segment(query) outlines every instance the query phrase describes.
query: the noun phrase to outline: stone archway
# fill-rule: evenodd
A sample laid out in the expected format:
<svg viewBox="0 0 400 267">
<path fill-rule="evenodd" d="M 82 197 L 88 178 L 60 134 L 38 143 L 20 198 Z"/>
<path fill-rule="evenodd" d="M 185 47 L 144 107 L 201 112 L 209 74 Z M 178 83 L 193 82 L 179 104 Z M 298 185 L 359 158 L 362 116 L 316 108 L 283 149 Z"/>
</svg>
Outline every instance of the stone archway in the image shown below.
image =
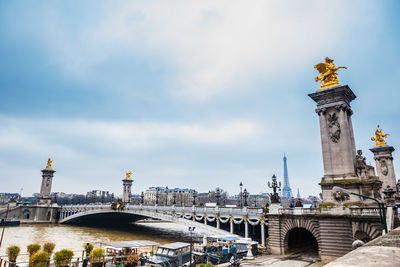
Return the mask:
<svg viewBox="0 0 400 267">
<path fill-rule="evenodd" d="M 305 252 L 309 255 L 318 256 L 319 247 L 318 246 L 318 242 L 311 232 L 304 228 L 298 227 L 291 229 L 287 234 L 285 238 L 286 241 L 287 239 L 287 253 L 294 252 Z"/>
<path fill-rule="evenodd" d="M 355 232 L 354 236 L 354 240 L 360 240 L 364 242 L 365 243 L 369 242 L 370 240 L 371 242 L 371 238 L 366 232 L 362 231 L 359 231 L 359 230 Z"/>
<path fill-rule="evenodd" d="M 357 222 L 353 222 L 352 226 L 353 230 L 353 240 L 360 240 L 366 242 L 368 242 L 382 235 L 382 230 L 383 228 L 381 224 L 377 223 L 363 222 L 359 221 Z"/>
<path fill-rule="evenodd" d="M 316 253 L 315 254 L 319 255 L 320 246 L 320 242 L 319 225 L 318 220 L 305 217 L 286 219 L 286 221 L 282 226 L 283 250 L 284 254 L 289 253 L 289 242 L 292 250 L 298 243 L 300 246 L 302 241 L 304 245 L 309 245 L 309 249 Z"/>
<path fill-rule="evenodd" d="M 31 215 L 30 211 L 26 209 L 25 211 L 24 209 L 23 215 L 23 219 L 28 220 L 29 220 Z"/>
</svg>

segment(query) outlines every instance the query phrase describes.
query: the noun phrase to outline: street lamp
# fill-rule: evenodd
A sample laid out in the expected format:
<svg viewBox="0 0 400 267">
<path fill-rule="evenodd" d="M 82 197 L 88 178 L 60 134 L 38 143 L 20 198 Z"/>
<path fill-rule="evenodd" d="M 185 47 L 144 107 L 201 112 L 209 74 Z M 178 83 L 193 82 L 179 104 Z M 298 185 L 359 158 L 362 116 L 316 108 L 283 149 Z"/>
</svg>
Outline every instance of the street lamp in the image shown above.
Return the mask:
<svg viewBox="0 0 400 267">
<path fill-rule="evenodd" d="M 158 205 L 159 197 L 159 191 L 157 187 L 156 194 L 156 200 L 155 204 Z"/>
<path fill-rule="evenodd" d="M 275 174 L 272 177 L 272 183 L 270 184 L 269 180 L 268 183 L 268 187 L 272 188 L 273 190 L 273 195 L 271 197 L 271 203 L 278 203 L 280 202 L 278 192 L 277 194 L 277 189 L 280 189 L 281 187 L 281 182 L 278 183 Z"/>
<path fill-rule="evenodd" d="M 219 200 L 221 196 L 220 189 L 218 186 L 216 189 L 215 195 L 216 199 L 216 205 L 219 206 L 220 204 Z"/>
<path fill-rule="evenodd" d="M 168 186 L 166 186 L 165 191 L 166 191 L 166 195 L 165 206 L 169 205 L 168 204 Z"/>
<path fill-rule="evenodd" d="M 242 208 L 243 207 L 242 198 L 242 189 L 243 185 L 241 181 L 239 185 L 240 187 L 240 207 Z"/>
<path fill-rule="evenodd" d="M 142 190 L 141 195 L 141 203 L 143 206 L 144 202 L 144 193 Z"/>
<path fill-rule="evenodd" d="M 375 198 L 364 195 L 358 194 L 342 188 L 337 186 L 334 186 L 332 189 L 333 192 L 339 192 L 344 193 L 349 195 L 351 194 L 355 195 L 369 199 L 376 201 L 378 205 L 379 211 L 380 221 L 383 225 L 385 230 L 385 233 L 388 233 L 386 221 L 386 217 L 385 213 L 384 204 L 379 201 L 376 199 Z"/>
<path fill-rule="evenodd" d="M 192 193 L 193 201 L 193 206 L 197 205 L 196 204 L 197 191 L 195 191 Z"/>
<path fill-rule="evenodd" d="M 245 187 L 243 194 L 244 202 L 244 206 L 247 207 L 248 206 L 247 199 L 249 195 L 249 193 L 248 193 L 246 188 Z"/>
<path fill-rule="evenodd" d="M 190 265 L 188 266 L 192 266 L 192 242 L 193 244 L 192 239 L 192 233 L 195 229 L 195 227 L 193 227 L 189 226 L 188 229 L 188 230 L 190 233 Z"/>
<path fill-rule="evenodd" d="M 176 196 L 176 190 L 174 190 L 173 193 L 173 205 L 176 205 L 176 198 L 177 194 Z"/>
</svg>

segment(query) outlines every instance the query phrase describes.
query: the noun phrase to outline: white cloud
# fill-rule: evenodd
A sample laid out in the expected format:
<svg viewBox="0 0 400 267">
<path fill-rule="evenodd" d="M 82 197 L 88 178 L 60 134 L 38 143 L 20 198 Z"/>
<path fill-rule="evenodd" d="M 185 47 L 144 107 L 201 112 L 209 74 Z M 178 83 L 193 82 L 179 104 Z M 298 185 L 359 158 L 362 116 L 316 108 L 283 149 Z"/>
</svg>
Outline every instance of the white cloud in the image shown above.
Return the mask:
<svg viewBox="0 0 400 267">
<path fill-rule="evenodd" d="M 118 53 L 148 57 L 151 66 L 151 59 L 164 63 L 168 69 L 169 90 L 176 96 L 202 100 L 225 92 L 250 90 L 249 86 L 256 80 L 277 80 L 286 79 L 305 65 L 310 66 L 344 44 L 344 40 L 350 40 L 352 35 L 363 22 L 358 16 L 366 8 L 361 2 L 337 1 L 333 2 L 309 1 L 305 2 L 291 1 L 217 1 L 179 1 L 175 2 L 153 1 L 140 2 L 136 1 L 129 1 L 118 5 L 111 4 L 96 22 L 84 23 L 77 29 L 60 31 L 63 17 L 54 16 L 54 11 L 46 18 L 52 23 L 45 23 L 47 32 L 55 34 L 47 34 L 45 40 L 64 70 L 77 79 L 83 79 L 114 90 L 124 82 L 119 79 L 108 81 L 112 76 L 99 77 L 95 75 L 97 67 Z"/>
<path fill-rule="evenodd" d="M 257 136 L 261 133 L 262 129 L 257 122 L 253 121 L 241 120 L 229 121 L 221 123 L 211 123 L 207 122 L 193 123 L 166 123 L 150 122 L 140 123 L 70 120 L 40 120 L 30 121 L 25 119 L 5 118 L 0 119 L 3 126 L 0 132 L 0 148 L 18 148 L 25 149 L 29 148 L 33 151 L 48 150 L 46 151 L 59 150 L 59 146 L 66 145 L 71 145 L 71 149 L 67 146 L 63 147 L 63 152 L 75 157 L 72 147 L 79 147 L 79 145 L 110 148 L 111 146 L 115 150 L 121 149 L 124 150 L 136 147 L 141 147 L 152 146 L 153 143 L 159 141 L 166 142 L 170 141 L 177 142 L 188 142 L 212 145 L 218 144 L 222 145 L 227 144 L 233 144 Z"/>
</svg>

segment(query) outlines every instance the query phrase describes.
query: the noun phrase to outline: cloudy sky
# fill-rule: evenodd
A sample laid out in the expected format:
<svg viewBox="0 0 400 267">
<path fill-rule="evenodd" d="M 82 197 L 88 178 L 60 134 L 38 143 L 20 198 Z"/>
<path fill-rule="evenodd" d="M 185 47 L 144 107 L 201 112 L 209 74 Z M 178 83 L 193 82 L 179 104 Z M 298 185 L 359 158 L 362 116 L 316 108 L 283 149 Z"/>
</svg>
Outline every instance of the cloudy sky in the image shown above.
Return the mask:
<svg viewBox="0 0 400 267">
<path fill-rule="evenodd" d="M 400 70 L 400 5 L 398 1 L 100 1 L 0 1 L 0 192 L 19 192 L 22 187 L 24 196 L 40 190 L 41 172 L 48 157 L 54 158 L 55 177 L 53 183 L 53 191 L 84 193 L 95 188 L 120 193 L 125 171 L 132 170 L 134 174 L 133 193 L 138 193 L 150 186 L 189 187 L 204 192 L 219 186 L 232 194 L 237 193 L 240 180 L 250 193 L 269 192 L 266 183 L 274 173 L 281 179 L 283 175 L 282 155 L 287 154 L 292 189 L 299 188 L 302 195 L 319 194 L 318 182 L 323 174 L 318 118 L 314 111 L 316 105 L 307 95 L 320 86 L 312 80 L 318 74 L 312 67 L 328 56 L 335 59 L 335 64 L 350 67 L 340 71 L 341 84 L 348 84 L 358 97 L 352 104 L 354 112 L 353 121 L 357 148 L 363 149 L 369 163 L 373 161 L 370 138 L 374 133 L 377 124 L 392 135 L 386 140 L 399 151 L 394 152 L 396 171 L 400 176 L 400 88 L 399 84 Z"/>
</svg>

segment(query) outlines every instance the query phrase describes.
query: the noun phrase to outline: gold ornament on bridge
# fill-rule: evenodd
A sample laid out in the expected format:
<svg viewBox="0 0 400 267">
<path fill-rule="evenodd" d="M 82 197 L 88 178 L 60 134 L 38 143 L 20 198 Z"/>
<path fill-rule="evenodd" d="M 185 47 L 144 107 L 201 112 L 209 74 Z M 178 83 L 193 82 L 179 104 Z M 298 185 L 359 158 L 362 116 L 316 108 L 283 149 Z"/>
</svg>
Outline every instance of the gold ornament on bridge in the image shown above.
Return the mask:
<svg viewBox="0 0 400 267">
<path fill-rule="evenodd" d="M 47 164 L 45 169 L 48 170 L 52 170 L 52 164 L 53 160 L 50 158 L 48 158 Z"/>
<path fill-rule="evenodd" d="M 388 134 L 384 134 L 382 131 L 382 130 L 378 124 L 377 129 L 375 132 L 375 136 L 370 138 L 373 142 L 374 140 L 376 144 L 375 145 L 376 147 L 381 146 L 387 146 L 387 144 L 385 140 L 383 139 L 385 138 L 390 135 Z"/>
<path fill-rule="evenodd" d="M 321 87 L 317 91 L 322 90 L 328 88 L 340 85 L 338 80 L 338 76 L 337 71 L 338 70 L 342 68 L 347 70 L 347 67 L 342 66 L 338 67 L 337 68 L 333 62 L 334 60 L 327 57 L 325 59 L 325 63 L 320 63 L 314 66 L 314 68 L 318 70 L 320 74 L 313 79 L 317 82 L 320 81 L 321 85 Z"/>
<path fill-rule="evenodd" d="M 124 179 L 131 179 L 132 171 L 128 171 L 127 173 L 126 171 L 126 178 Z"/>
</svg>

